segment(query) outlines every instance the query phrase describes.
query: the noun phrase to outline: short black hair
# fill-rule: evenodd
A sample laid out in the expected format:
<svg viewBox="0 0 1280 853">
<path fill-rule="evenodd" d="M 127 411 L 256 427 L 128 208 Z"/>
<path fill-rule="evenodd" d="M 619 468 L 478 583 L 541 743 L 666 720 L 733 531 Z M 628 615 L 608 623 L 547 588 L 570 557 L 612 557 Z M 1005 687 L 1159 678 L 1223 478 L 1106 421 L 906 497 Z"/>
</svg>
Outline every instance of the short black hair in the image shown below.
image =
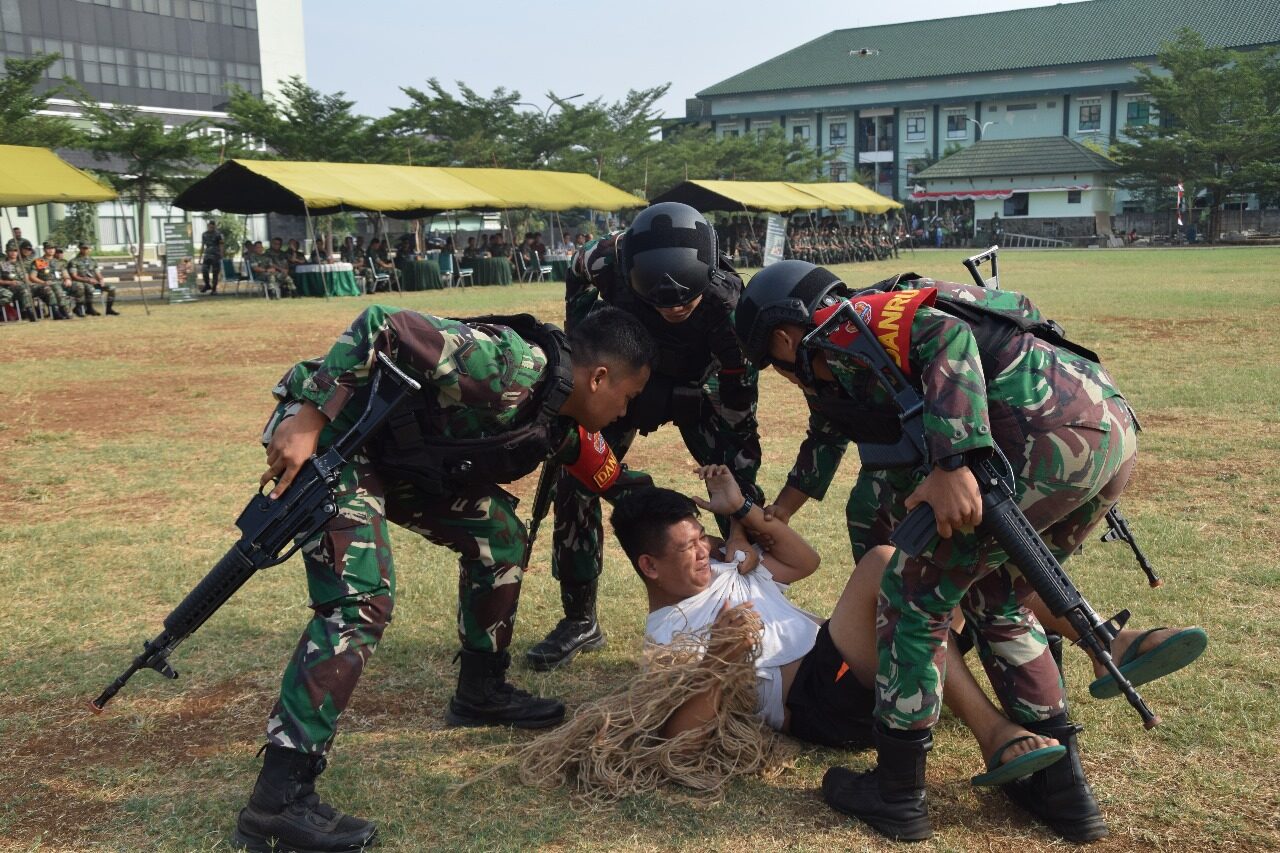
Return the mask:
<svg viewBox="0 0 1280 853">
<path fill-rule="evenodd" d="M 574 360 L 580 364 L 609 364 L 623 367 L 636 372 L 652 366 L 657 356 L 657 347 L 651 335 L 638 318 L 629 313 L 608 305 L 598 304 L 588 316 L 574 326 L 569 335 Z"/>
<path fill-rule="evenodd" d="M 610 517 L 610 526 L 637 573 L 644 577 L 639 568 L 639 560 L 642 554 L 659 555 L 665 552 L 671 527 L 688 519 L 697 519 L 700 510 L 689 497 L 677 491 L 659 487 L 647 486 L 627 493 L 618 500 Z"/>
</svg>

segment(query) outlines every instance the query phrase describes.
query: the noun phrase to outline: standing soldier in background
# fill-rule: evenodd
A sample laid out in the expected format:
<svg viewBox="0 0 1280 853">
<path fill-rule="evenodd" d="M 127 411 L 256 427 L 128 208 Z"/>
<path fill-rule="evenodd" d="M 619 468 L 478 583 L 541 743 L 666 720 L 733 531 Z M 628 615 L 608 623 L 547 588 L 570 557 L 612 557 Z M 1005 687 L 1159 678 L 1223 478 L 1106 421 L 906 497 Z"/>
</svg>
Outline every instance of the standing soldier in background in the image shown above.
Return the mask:
<svg viewBox="0 0 1280 853">
<path fill-rule="evenodd" d="M 715 232 L 699 211 L 681 203 L 661 203 L 643 210 L 629 228 L 583 246 L 571 260 L 566 287 L 566 327 L 572 331 L 602 301 L 639 319 L 658 343 L 659 358 L 648 384 L 624 417 L 603 431 L 603 437 L 621 461 L 638 432 L 647 434 L 673 421 L 698 465 L 728 465 L 744 494 L 759 503 L 764 499 L 755 482 L 761 456 L 756 418 L 757 372 L 749 364 L 733 331 L 733 315 L 743 288 L 742 281 L 718 249 Z M 534 670 L 550 670 L 570 661 L 578 652 L 602 647 L 606 640 L 595 615 L 598 579 L 604 565 L 600 500 L 562 474 L 556 488 L 552 573 L 560 583 L 564 616 L 544 640 L 528 650 L 527 661 Z M 727 544 L 728 551 L 754 552 L 744 539 Z"/>
<path fill-rule="evenodd" d="M 207 220 L 207 227 L 201 238 L 202 252 L 202 272 L 203 284 L 199 292 L 215 294 L 221 277 L 225 242 L 223 236 L 218 230 L 215 220 Z"/>
<path fill-rule="evenodd" d="M 25 267 L 19 258 L 18 245 L 14 243 L 6 248 L 5 259 L 0 261 L 0 287 L 16 301 L 22 316 L 32 322 L 37 322 L 39 318 L 36 312 L 32 294 Z"/>
<path fill-rule="evenodd" d="M 91 247 L 88 243 L 82 242 L 78 246 L 78 255 L 68 262 L 68 271 L 73 282 L 77 282 L 85 285 L 87 313 L 96 315 L 93 305 L 93 291 L 95 287 L 102 290 L 105 300 L 105 314 L 111 316 L 119 316 L 119 312 L 114 309 L 116 297 L 116 287 L 105 282 L 99 269 L 98 263 L 90 254 Z"/>
<path fill-rule="evenodd" d="M 6 252 L 9 248 L 13 248 L 21 254 L 23 249 L 30 249 L 34 251 L 31 242 L 23 237 L 20 227 L 12 227 L 12 237 L 6 242 Z"/>
<path fill-rule="evenodd" d="M 31 287 L 33 295 L 48 305 L 55 320 L 65 320 L 71 318 L 67 305 L 66 295 L 61 285 L 61 275 L 49 268 L 53 253 L 53 244 L 45 242 L 44 246 L 45 254 L 41 258 L 34 257 L 34 250 L 27 244 L 23 249 L 23 263 L 27 280 Z"/>
</svg>

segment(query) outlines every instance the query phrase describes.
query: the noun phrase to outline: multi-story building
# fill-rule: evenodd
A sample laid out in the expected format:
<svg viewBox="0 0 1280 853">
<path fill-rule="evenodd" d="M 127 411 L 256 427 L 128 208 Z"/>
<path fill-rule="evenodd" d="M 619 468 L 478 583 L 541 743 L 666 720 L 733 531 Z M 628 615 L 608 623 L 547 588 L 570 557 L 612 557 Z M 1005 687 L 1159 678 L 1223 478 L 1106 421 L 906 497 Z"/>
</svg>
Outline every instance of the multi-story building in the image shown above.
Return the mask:
<svg viewBox="0 0 1280 853">
<path fill-rule="evenodd" d="M 124 105 L 162 117 L 166 124 L 175 125 L 198 118 L 214 122 L 224 119 L 229 86 L 235 85 L 258 95 L 275 91 L 280 81 L 295 75 L 305 78 L 302 0 L 0 0 L 0 53 L 9 58 L 56 53 L 61 57 L 47 72 L 50 87 L 65 77 L 76 79 L 92 98 L 104 105 Z M 100 244 L 121 246 L 136 239 L 135 214 L 128 203 L 110 203 L 99 206 Z M 64 213 L 60 204 L 8 210 L 8 217 L 28 234 L 41 234 Z M 149 233 L 158 240 L 164 221 L 185 219 L 186 214 L 160 201 L 151 204 Z M 53 111 L 75 115 L 76 102 L 60 97 L 49 102 Z M 82 167 L 101 168 L 98 163 L 71 154 L 68 158 Z"/>
<path fill-rule="evenodd" d="M 1280 43 L 1280 5 L 1274 2 L 1242 3 L 1237 0 L 1090 0 L 978 15 L 834 31 L 712 85 L 687 102 L 686 120 L 711 127 L 719 137 L 756 133 L 779 127 L 791 138 L 803 140 L 825 154 L 832 180 L 854 180 L 861 174 L 876 191 L 905 201 L 916 187 L 915 174 L 951 150 L 981 141 L 1062 137 L 1101 151 L 1131 126 L 1160 120 L 1136 82 L 1136 63 L 1152 63 L 1159 48 L 1185 27 L 1199 32 L 1209 45 L 1243 49 Z M 1118 208 L 1126 196 L 1112 193 L 1106 202 Z M 1028 146 L 1008 147 L 1025 161 Z"/>
</svg>

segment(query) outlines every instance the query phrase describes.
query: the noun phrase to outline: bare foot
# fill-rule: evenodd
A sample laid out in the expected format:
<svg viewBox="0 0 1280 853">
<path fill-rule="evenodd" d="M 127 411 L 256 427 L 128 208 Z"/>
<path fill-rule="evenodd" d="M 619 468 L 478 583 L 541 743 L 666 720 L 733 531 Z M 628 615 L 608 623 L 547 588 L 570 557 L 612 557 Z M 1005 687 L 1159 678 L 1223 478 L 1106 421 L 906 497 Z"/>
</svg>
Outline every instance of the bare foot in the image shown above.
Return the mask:
<svg viewBox="0 0 1280 853">
<path fill-rule="evenodd" d="M 1041 748 L 1058 745 L 1056 739 L 1035 734 L 1017 724 L 1002 718 L 1001 723 L 993 728 L 978 735 L 978 740 L 985 764 L 989 767 L 993 755 L 1003 746 L 1016 738 L 1025 737 L 1008 747 L 1001 756 L 1001 765 L 1019 756 Z"/>
<path fill-rule="evenodd" d="M 1112 641 L 1111 656 L 1118 666 L 1133 643 L 1143 632 L 1138 630 L 1125 629 Z M 1166 640 L 1185 629 L 1180 627 L 1172 627 L 1156 631 L 1146 636 L 1138 648 L 1139 653 L 1144 653 L 1153 649 Z M 1091 656 L 1095 676 L 1100 677 L 1107 673 L 1105 668 Z"/>
</svg>

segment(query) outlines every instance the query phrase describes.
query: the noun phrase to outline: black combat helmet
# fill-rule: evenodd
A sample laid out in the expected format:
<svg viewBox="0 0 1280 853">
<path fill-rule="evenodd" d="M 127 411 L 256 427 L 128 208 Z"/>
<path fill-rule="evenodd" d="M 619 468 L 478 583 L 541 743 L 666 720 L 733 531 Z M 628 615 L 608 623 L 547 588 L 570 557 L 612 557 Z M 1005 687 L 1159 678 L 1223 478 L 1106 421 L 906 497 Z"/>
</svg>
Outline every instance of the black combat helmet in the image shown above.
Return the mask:
<svg viewBox="0 0 1280 853">
<path fill-rule="evenodd" d="M 703 293 L 712 277 L 719 274 L 716 236 L 712 227 L 696 209 L 682 203 L 666 202 L 649 206 L 637 216 L 623 238 L 623 269 L 631 287 L 642 300 L 656 307 L 675 307 L 689 302 Z"/>
<path fill-rule="evenodd" d="M 838 298 L 848 294 L 848 288 L 831 272 L 808 262 L 797 260 L 785 260 L 772 264 L 751 278 L 736 309 L 735 329 L 747 355 L 759 370 L 769 365 L 769 335 L 773 328 L 785 322 L 811 327 L 814 312 L 825 305 L 834 304 Z"/>
</svg>

